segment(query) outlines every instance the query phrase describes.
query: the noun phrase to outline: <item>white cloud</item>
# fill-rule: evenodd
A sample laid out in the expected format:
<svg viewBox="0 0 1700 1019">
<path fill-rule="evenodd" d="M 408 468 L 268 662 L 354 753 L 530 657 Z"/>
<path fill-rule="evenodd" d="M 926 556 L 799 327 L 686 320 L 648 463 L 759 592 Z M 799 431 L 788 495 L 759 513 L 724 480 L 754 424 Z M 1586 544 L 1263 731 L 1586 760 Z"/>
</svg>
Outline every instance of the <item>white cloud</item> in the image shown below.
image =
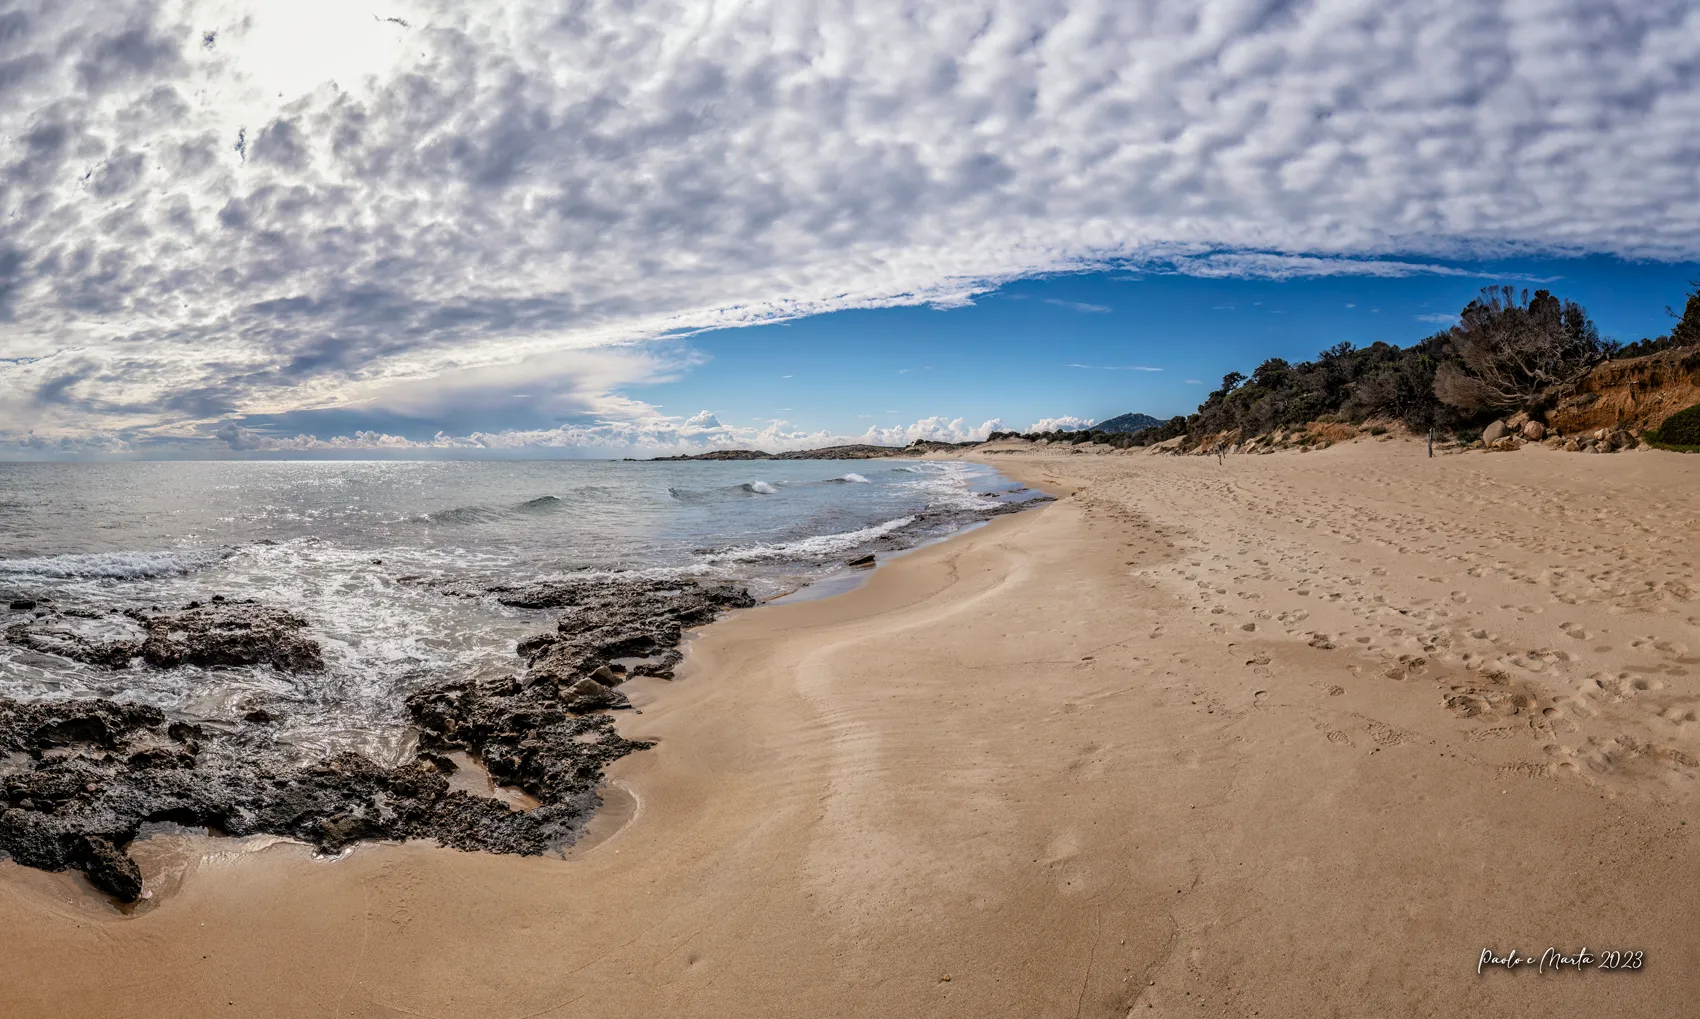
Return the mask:
<svg viewBox="0 0 1700 1019">
<path fill-rule="evenodd" d="M 1070 431 L 1082 429 L 1095 424 L 1095 419 L 1065 416 L 1042 419 L 1030 425 L 1026 432 L 1046 432 L 1059 430 Z"/>
<path fill-rule="evenodd" d="M 1108 306 L 1090 303 L 1048 298 L 1043 302 L 1078 312 L 1085 313 L 1110 313 L 1113 309 Z"/>
<path fill-rule="evenodd" d="M 1161 372 L 1161 368 L 1145 366 L 1115 366 L 1093 365 L 1074 363 L 1066 363 L 1063 367 L 1097 370 L 1120 371 Z"/>
<path fill-rule="evenodd" d="M 376 393 L 439 408 L 494 390 L 462 380 L 505 371 L 585 414 L 643 430 L 655 409 L 616 394 L 661 367 L 628 355 L 590 371 L 567 352 L 626 351 L 645 339 L 847 308 L 962 304 L 999 279 L 1109 265 L 1211 276 L 1456 273 L 1438 259 L 1538 252 L 1700 258 L 1700 178 L 1693 173 L 1693 124 L 1700 122 L 1699 7 L 1687 0 L 1459 0 L 1165 3 L 1160 0 L 976 0 L 950 5 L 745 3 L 387 0 L 381 13 L 332 0 L 13 0 L 0 16 L 0 430 L 13 444 L 110 434 L 127 443 L 211 432 L 227 421 L 276 434 L 282 415 L 367 407 Z"/>
<path fill-rule="evenodd" d="M 1413 316 L 1418 321 L 1446 325 L 1455 325 L 1460 320 L 1456 313 L 1426 313 Z"/>
<path fill-rule="evenodd" d="M 904 445 L 919 440 L 955 442 L 983 441 L 990 432 L 1002 429 L 1002 422 L 996 418 L 974 425 L 962 418 L 947 419 L 941 415 L 922 419 L 906 426 L 884 428 L 873 426 L 860 436 L 854 437 L 854 441 L 880 445 Z"/>
<path fill-rule="evenodd" d="M 419 440 L 370 430 L 325 438 L 302 434 L 291 436 L 268 435 L 234 424 L 226 424 L 214 435 L 219 449 L 241 452 L 328 454 L 360 451 L 426 453 L 484 452 L 515 455 L 655 455 L 733 448 L 760 448 L 771 452 L 853 443 L 900 446 L 919 440 L 959 442 L 978 441 L 1004 426 L 996 418 L 974 426 L 962 418 L 928 417 L 904 426 L 872 427 L 857 435 L 798 429 L 785 419 L 770 419 L 761 427 L 727 426 L 706 409 L 683 420 L 656 416 L 639 421 L 609 421 L 548 429 L 475 432 L 464 435 L 439 434 Z M 180 445 L 163 451 L 194 452 L 197 447 Z M 102 452 L 129 452 L 128 447 L 95 450 Z"/>
</svg>

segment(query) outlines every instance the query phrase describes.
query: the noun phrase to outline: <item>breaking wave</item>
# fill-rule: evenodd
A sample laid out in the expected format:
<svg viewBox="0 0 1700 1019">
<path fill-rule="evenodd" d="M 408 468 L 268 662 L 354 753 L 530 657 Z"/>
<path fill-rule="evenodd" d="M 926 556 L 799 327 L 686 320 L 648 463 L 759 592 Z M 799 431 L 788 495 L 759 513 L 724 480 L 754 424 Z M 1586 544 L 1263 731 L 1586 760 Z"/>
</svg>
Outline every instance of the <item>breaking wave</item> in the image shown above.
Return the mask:
<svg viewBox="0 0 1700 1019">
<path fill-rule="evenodd" d="M 724 563 L 822 559 L 844 553 L 899 529 L 913 522 L 916 517 L 906 516 L 851 531 L 817 535 L 791 541 L 775 543 L 762 543 L 726 549 L 711 553 L 707 558 L 711 562 Z"/>
<path fill-rule="evenodd" d="M 42 557 L 0 560 L 0 577 L 74 580 L 79 579 L 101 579 L 132 580 L 181 576 L 213 566 L 237 554 L 241 549 L 231 546 L 203 550 L 150 552 L 128 551 L 69 554 Z"/>
</svg>

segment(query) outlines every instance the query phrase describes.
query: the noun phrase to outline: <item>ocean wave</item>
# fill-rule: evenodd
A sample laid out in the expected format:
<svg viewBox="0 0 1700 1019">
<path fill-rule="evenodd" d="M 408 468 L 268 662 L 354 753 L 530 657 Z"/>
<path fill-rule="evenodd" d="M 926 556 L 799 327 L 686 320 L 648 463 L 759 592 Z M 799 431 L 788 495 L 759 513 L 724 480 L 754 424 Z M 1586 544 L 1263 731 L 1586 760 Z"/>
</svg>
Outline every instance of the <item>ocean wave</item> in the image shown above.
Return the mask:
<svg viewBox="0 0 1700 1019">
<path fill-rule="evenodd" d="M 499 518 L 499 513 L 487 507 L 475 505 L 431 512 L 417 518 L 428 524 L 451 525 L 461 525 L 491 522 Z"/>
<path fill-rule="evenodd" d="M 851 531 L 816 535 L 788 542 L 766 543 L 730 548 L 710 553 L 707 558 L 710 562 L 729 563 L 822 559 L 849 551 L 910 524 L 916 519 L 912 516 L 906 516 Z"/>
<path fill-rule="evenodd" d="M 516 509 L 522 512 L 533 512 L 548 511 L 560 508 L 564 504 L 562 499 L 553 495 L 544 495 L 521 503 Z"/>
<path fill-rule="evenodd" d="M 95 579 L 134 580 L 186 575 L 218 564 L 240 552 L 238 547 L 223 546 L 212 549 L 150 552 L 130 551 L 68 554 L 42 557 L 0 560 L 0 577 L 23 579 L 45 579 L 62 580 Z"/>
<path fill-rule="evenodd" d="M 743 484 L 737 487 L 748 493 L 764 495 L 773 495 L 778 494 L 778 489 L 766 482 L 760 480 Z"/>
<path fill-rule="evenodd" d="M 836 478 L 826 479 L 827 483 L 855 483 L 866 484 L 870 483 L 868 478 L 856 473 L 848 473 L 844 475 Z"/>
</svg>

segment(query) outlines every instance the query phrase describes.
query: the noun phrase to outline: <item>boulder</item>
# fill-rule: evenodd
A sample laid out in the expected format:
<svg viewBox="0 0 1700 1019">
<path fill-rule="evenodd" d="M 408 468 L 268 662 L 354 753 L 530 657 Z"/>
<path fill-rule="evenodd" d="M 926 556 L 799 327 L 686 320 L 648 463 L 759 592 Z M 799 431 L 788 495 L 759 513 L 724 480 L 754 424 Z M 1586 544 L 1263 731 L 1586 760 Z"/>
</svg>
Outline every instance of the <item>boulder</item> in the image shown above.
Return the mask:
<svg viewBox="0 0 1700 1019">
<path fill-rule="evenodd" d="M 1528 420 L 1522 426 L 1522 433 L 1524 438 L 1531 441 L 1542 441 L 1546 435 L 1546 426 L 1538 420 Z"/>
<path fill-rule="evenodd" d="M 322 670 L 319 643 L 301 634 L 307 623 L 301 617 L 252 602 L 230 602 L 216 595 L 210 603 L 191 602 L 179 613 L 154 614 L 136 609 L 120 613 L 72 606 L 39 612 L 35 618 L 9 627 L 4 634 L 7 642 L 39 652 L 111 669 L 124 669 L 137 655 L 158 669 L 185 666 L 216 667 L 267 664 L 284 671 L 301 672 Z"/>
<path fill-rule="evenodd" d="M 1496 420 L 1483 429 L 1481 439 L 1484 445 L 1492 446 L 1508 433 L 1508 424 L 1502 420 Z"/>
<path fill-rule="evenodd" d="M 876 556 L 870 553 L 851 559 L 846 562 L 847 566 L 859 568 L 866 568 L 876 566 Z"/>
<path fill-rule="evenodd" d="M 107 838 L 89 836 L 81 838 L 77 853 L 77 864 L 92 884 L 123 902 L 133 902 L 141 897 L 143 890 L 142 877 L 136 863 Z"/>
<path fill-rule="evenodd" d="M 590 678 L 586 677 L 575 682 L 565 691 L 561 701 L 570 712 L 580 713 L 609 708 L 628 706 L 629 703 L 623 694 L 617 692 Z"/>
<path fill-rule="evenodd" d="M 1526 412 L 1521 411 L 1507 419 L 1506 424 L 1509 429 L 1515 430 L 1520 429 L 1531 420 L 1530 415 Z"/>
<path fill-rule="evenodd" d="M 148 633 L 141 647 L 142 657 L 151 665 L 165 669 L 178 666 L 223 667 L 265 664 L 286 672 L 315 672 L 323 669 L 319 643 L 301 635 L 307 620 L 289 612 L 270 608 L 251 601 L 229 602 L 216 595 L 208 605 L 192 602 L 176 615 L 147 616 L 136 613 Z"/>
</svg>

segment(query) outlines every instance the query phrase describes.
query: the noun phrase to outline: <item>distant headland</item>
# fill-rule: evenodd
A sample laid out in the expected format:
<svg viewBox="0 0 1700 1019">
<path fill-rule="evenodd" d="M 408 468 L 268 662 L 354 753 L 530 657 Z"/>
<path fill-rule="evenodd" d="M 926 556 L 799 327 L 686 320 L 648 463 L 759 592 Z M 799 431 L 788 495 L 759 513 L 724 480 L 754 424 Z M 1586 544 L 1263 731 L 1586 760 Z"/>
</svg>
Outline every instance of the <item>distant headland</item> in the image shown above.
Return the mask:
<svg viewBox="0 0 1700 1019">
<path fill-rule="evenodd" d="M 977 442 L 956 443 L 928 440 L 918 440 L 902 447 L 867 444 L 852 444 L 777 453 L 742 449 L 716 450 L 699 454 L 656 457 L 652 461 L 728 460 L 733 461 L 776 460 L 853 460 L 895 457 L 918 457 L 930 452 L 970 448 L 981 444 Z"/>
</svg>

